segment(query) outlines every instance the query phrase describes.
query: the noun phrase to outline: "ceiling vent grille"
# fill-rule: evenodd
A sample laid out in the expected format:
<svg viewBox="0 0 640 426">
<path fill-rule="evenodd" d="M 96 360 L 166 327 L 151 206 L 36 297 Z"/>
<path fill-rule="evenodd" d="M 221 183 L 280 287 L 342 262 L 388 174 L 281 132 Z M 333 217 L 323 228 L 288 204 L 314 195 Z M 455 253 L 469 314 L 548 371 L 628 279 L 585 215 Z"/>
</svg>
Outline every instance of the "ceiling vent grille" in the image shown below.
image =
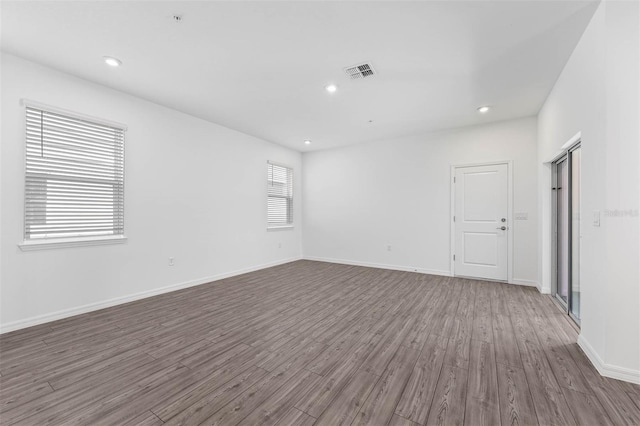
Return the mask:
<svg viewBox="0 0 640 426">
<path fill-rule="evenodd" d="M 355 65 L 348 67 L 344 69 L 349 78 L 353 80 L 357 79 L 361 79 L 375 76 L 375 71 L 370 63 L 363 63 L 361 64 Z"/>
</svg>

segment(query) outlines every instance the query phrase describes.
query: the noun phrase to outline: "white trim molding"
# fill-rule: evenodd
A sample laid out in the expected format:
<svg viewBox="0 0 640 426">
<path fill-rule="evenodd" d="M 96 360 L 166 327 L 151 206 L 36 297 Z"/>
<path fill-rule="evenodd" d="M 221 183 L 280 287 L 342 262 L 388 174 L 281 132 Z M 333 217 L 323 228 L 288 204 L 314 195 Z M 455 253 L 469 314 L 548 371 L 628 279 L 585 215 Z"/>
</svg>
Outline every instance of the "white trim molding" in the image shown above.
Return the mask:
<svg viewBox="0 0 640 426">
<path fill-rule="evenodd" d="M 640 385 L 640 371 L 617 366 L 605 363 L 595 350 L 589 343 L 584 336 L 580 334 L 577 341 L 578 346 L 582 349 L 585 354 L 599 373 L 603 376 L 636 384 Z"/>
<path fill-rule="evenodd" d="M 127 236 L 109 236 L 107 237 L 96 237 L 74 238 L 63 238 L 51 240 L 31 240 L 18 244 L 18 247 L 23 251 L 45 250 L 48 249 L 63 248 L 87 246 L 121 244 L 127 242 Z"/>
<path fill-rule="evenodd" d="M 368 267 L 382 269 L 413 272 L 432 275 L 452 277 L 453 276 L 450 271 L 440 270 L 434 270 L 402 265 L 393 265 L 370 262 L 340 259 L 310 256 L 303 256 L 304 260 L 318 261 L 322 262 L 342 264 L 347 265 Z M 537 281 L 513 278 L 507 282 L 497 281 L 496 282 L 506 283 L 516 285 L 526 286 L 539 288 L 539 285 Z M 493 281 L 488 279 L 470 277 L 460 277 L 484 281 Z"/>
<path fill-rule="evenodd" d="M 510 284 L 519 285 L 524 286 L 535 287 L 539 289 L 539 285 L 537 281 L 521 279 L 515 278 L 513 278 L 507 282 Z"/>
<path fill-rule="evenodd" d="M 551 294 L 551 288 L 547 286 L 543 287 L 539 286 L 541 285 L 536 285 L 538 289 L 541 294 Z"/>
<path fill-rule="evenodd" d="M 415 272 L 425 274 L 443 276 L 451 276 L 450 271 L 438 270 L 432 270 L 408 266 L 381 264 L 377 263 L 360 261 L 340 259 L 329 258 L 309 256 L 303 256 L 303 260 L 308 260 L 356 266 L 370 267 L 373 268 L 395 270 L 402 271 Z"/>
<path fill-rule="evenodd" d="M 283 226 L 267 226 L 267 231 L 280 231 L 293 230 L 295 226 L 291 225 L 285 225 Z"/>
<path fill-rule="evenodd" d="M 562 152 L 570 149 L 574 145 L 581 141 L 582 135 L 581 137 L 581 132 L 579 131 L 564 144 L 561 148 Z"/>
<path fill-rule="evenodd" d="M 555 162 L 568 152 L 567 151 L 579 142 L 581 142 L 581 132 L 578 132 L 566 142 L 562 146 L 562 147 L 545 161 L 543 161 L 543 164 L 547 164 L 549 165 Z"/>
<path fill-rule="evenodd" d="M 7 323 L 0 326 L 0 334 L 18 330 L 90 312 L 147 298 L 154 296 L 208 283 L 231 277 L 296 261 L 301 260 L 301 256 L 291 258 L 272 262 L 229 272 L 196 279 L 142 292 L 76 307 Z"/>
</svg>

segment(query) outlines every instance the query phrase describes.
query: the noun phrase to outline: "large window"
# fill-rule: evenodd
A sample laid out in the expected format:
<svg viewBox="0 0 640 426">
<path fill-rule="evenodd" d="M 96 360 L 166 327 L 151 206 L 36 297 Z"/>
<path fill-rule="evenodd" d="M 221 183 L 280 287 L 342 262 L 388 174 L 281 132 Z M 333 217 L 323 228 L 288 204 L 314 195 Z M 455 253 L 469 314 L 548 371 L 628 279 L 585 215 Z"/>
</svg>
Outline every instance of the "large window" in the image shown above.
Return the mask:
<svg viewBox="0 0 640 426">
<path fill-rule="evenodd" d="M 124 236 L 124 128 L 70 114 L 28 105 L 26 109 L 26 171 L 25 194 L 25 222 L 24 237 L 26 243 L 61 241 L 70 239 L 93 240 Z"/>
<path fill-rule="evenodd" d="M 268 228 L 289 227 L 293 225 L 293 169 L 283 166 L 274 164 L 269 162 L 267 165 L 267 177 L 268 189 L 267 204 Z"/>
</svg>

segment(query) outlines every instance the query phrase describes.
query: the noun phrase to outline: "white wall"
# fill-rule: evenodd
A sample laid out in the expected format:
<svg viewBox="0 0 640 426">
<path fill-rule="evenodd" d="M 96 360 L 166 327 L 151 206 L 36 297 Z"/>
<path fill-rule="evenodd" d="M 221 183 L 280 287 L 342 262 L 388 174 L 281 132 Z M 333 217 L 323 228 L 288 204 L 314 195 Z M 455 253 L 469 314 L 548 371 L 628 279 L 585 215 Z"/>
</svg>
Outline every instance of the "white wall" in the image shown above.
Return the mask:
<svg viewBox="0 0 640 426">
<path fill-rule="evenodd" d="M 580 343 L 594 363 L 605 375 L 640 382 L 640 275 L 637 267 L 640 260 L 639 243 L 639 172 L 640 110 L 638 106 L 640 62 L 639 6 L 637 2 L 618 2 L 608 1 L 600 4 L 598 9 L 539 114 L 539 186 L 541 217 L 541 279 L 545 288 L 551 288 L 551 213 L 550 169 L 544 162 L 550 160 L 565 142 L 578 132 L 582 135 L 582 186 L 581 267 L 582 315 Z M 593 227 L 593 212 L 601 213 L 601 227 Z"/>
<path fill-rule="evenodd" d="M 3 331 L 73 313 L 79 308 L 183 283 L 198 282 L 226 274 L 301 257 L 301 154 L 264 141 L 3 53 L 2 57 L 1 232 L 1 289 L 0 322 Z M 128 243 L 119 245 L 58 249 L 23 253 L 18 247 L 23 235 L 24 145 L 24 108 L 18 103 L 22 98 L 127 124 L 125 170 L 125 226 Z M 267 232 L 266 227 L 266 160 L 294 166 L 295 229 Z M 175 257 L 175 266 L 168 267 L 169 256 Z"/>
<path fill-rule="evenodd" d="M 441 274 L 450 274 L 450 165 L 513 160 L 514 190 L 513 212 L 528 212 L 528 220 L 511 222 L 514 238 L 513 281 L 531 284 L 537 283 L 537 218 L 538 208 L 535 196 L 537 185 L 536 148 L 536 118 L 532 117 L 426 135 L 357 145 L 344 148 L 303 154 L 303 174 L 304 256 L 309 257 L 387 266 Z M 392 245 L 392 250 L 387 252 L 387 245 Z"/>
</svg>

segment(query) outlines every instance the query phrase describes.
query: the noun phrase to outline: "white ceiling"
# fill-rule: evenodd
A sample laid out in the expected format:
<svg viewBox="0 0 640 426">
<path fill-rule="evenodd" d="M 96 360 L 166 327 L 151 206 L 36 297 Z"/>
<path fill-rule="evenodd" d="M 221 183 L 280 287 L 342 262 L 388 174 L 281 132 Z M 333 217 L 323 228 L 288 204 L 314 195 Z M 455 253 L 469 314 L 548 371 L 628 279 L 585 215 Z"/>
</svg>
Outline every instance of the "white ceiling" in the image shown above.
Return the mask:
<svg viewBox="0 0 640 426">
<path fill-rule="evenodd" d="M 595 10 L 597 1 L 358 1 L 352 2 L 214 1 L 2 1 L 2 50 L 261 138 L 302 151 L 313 150 L 536 114 L 544 101 Z M 343 67 L 370 60 L 378 74 L 365 80 L 348 80 Z M 111 55 L 123 61 L 123 66 L 115 70 L 102 63 L 102 55 Z M 489 114 L 479 115 L 475 109 L 482 104 L 494 105 Z M 329 82 L 339 85 L 333 96 L 323 89 Z M 184 15 L 181 24 L 172 20 L 173 14 Z M 309 147 L 302 144 L 305 138 L 314 141 Z"/>
</svg>

